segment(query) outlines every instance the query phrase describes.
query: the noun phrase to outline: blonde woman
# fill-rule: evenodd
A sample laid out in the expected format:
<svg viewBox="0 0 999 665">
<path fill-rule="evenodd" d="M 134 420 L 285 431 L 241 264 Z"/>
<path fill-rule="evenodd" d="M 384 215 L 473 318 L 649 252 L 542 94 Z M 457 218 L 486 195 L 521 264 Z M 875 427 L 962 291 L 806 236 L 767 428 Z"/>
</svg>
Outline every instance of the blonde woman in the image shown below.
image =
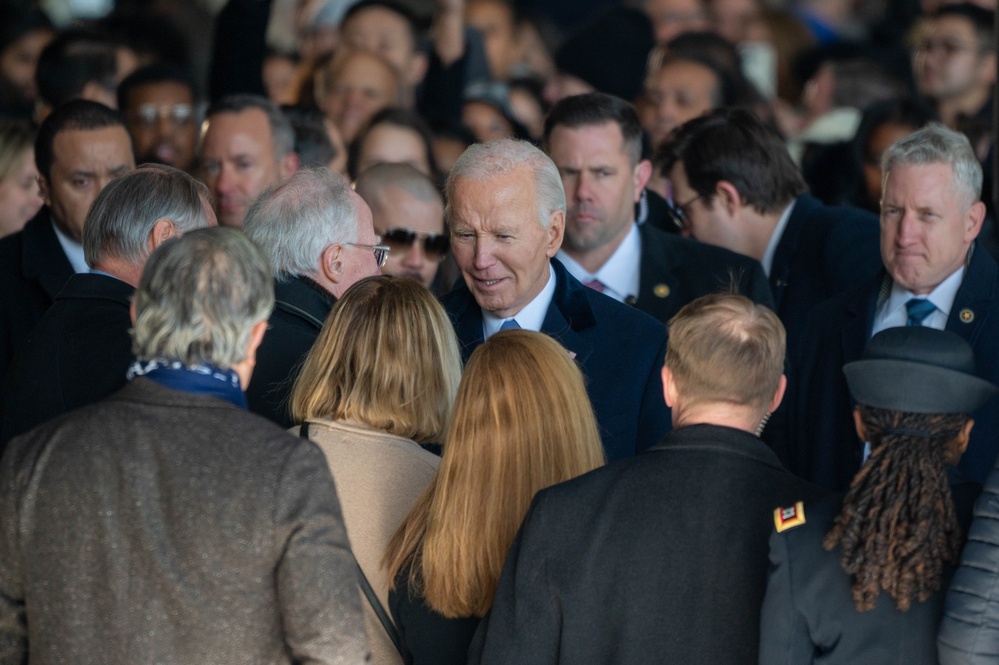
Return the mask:
<svg viewBox="0 0 999 665">
<path fill-rule="evenodd" d="M 516 330 L 497 333 L 473 352 L 466 366 L 443 447 L 443 457 L 439 471 L 391 540 L 385 557 L 388 577 L 394 580 L 389 606 L 400 633 L 404 655 L 415 665 L 465 663 L 468 646 L 479 620 L 490 608 L 507 552 L 536 491 L 593 470 L 605 462 L 597 426 L 578 366 L 562 346 L 542 333 Z"/>
<path fill-rule="evenodd" d="M 34 156 L 34 131 L 27 124 L 5 121 L 0 123 L 0 237 L 20 231 L 24 226 L 39 210 L 43 203 L 38 186 L 38 176 Z"/>
<path fill-rule="evenodd" d="M 461 371 L 460 355 L 453 329 L 442 307 L 424 286 L 405 278 L 378 276 L 358 281 L 337 301 L 306 361 L 291 394 L 292 416 L 324 452 L 336 484 L 352 548 L 361 570 L 378 600 L 365 602 L 365 618 L 374 664 L 395 664 L 403 662 L 390 636 L 395 627 L 383 623 L 376 609 L 386 607 L 390 579 L 379 564 L 391 536 L 433 477 L 440 460 L 419 445 L 440 442 L 448 422 Z"/>
</svg>

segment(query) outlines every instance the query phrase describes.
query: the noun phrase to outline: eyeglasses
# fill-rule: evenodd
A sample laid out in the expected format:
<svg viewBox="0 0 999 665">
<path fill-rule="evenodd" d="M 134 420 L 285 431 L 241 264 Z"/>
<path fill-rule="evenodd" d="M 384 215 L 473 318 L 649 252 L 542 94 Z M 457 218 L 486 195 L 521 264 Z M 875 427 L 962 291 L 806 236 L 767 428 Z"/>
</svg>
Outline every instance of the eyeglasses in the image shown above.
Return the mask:
<svg viewBox="0 0 999 665">
<path fill-rule="evenodd" d="M 151 126 L 155 124 L 158 119 L 169 119 L 174 123 L 180 125 L 193 121 L 194 117 L 194 108 L 191 104 L 158 105 L 150 103 L 141 105 L 136 109 L 133 114 L 136 120 L 142 125 Z"/>
<path fill-rule="evenodd" d="M 377 266 L 378 268 L 382 268 L 390 251 L 390 247 L 383 245 L 373 245 L 357 243 L 343 243 L 346 245 L 370 249 L 373 251 Z"/>
<path fill-rule="evenodd" d="M 435 234 L 423 232 L 419 232 L 404 228 L 392 228 L 381 234 L 382 241 L 386 243 L 393 249 L 401 253 L 408 250 L 418 241 L 422 242 L 423 252 L 429 261 L 442 261 L 449 250 L 450 244 L 448 236 L 444 234 Z"/>
<path fill-rule="evenodd" d="M 689 227 L 689 220 L 685 209 L 704 195 L 700 194 L 685 203 L 681 204 L 672 203 L 667 206 L 667 213 L 674 224 L 681 230 L 683 230 Z"/>
</svg>

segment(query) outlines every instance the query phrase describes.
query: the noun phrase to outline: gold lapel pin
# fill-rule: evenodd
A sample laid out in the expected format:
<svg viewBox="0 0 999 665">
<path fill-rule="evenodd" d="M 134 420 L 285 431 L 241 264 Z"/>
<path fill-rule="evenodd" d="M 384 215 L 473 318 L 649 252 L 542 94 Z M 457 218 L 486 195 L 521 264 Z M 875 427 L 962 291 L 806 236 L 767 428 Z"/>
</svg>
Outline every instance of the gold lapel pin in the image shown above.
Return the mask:
<svg viewBox="0 0 999 665">
<path fill-rule="evenodd" d="M 970 309 L 965 308 L 961 311 L 959 315 L 961 321 L 965 323 L 971 323 L 974 319 L 974 312 Z"/>
<path fill-rule="evenodd" d="M 668 297 L 670 293 L 670 289 L 668 285 L 660 283 L 654 287 L 654 295 L 659 298 L 664 298 Z"/>
</svg>

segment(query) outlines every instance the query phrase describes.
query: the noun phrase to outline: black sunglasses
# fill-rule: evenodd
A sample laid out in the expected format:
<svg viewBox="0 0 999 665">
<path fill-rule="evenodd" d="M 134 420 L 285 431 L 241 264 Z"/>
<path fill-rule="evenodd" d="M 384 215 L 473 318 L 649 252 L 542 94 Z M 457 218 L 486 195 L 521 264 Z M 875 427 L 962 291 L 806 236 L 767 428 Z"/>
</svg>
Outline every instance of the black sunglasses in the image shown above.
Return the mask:
<svg viewBox="0 0 999 665">
<path fill-rule="evenodd" d="M 390 246 L 398 249 L 397 254 L 403 250 L 411 248 L 418 239 L 422 242 L 424 253 L 429 260 L 436 261 L 442 260 L 448 252 L 450 245 L 448 236 L 444 234 L 435 234 L 419 232 L 404 228 L 392 228 L 381 234 L 382 241 Z"/>
</svg>

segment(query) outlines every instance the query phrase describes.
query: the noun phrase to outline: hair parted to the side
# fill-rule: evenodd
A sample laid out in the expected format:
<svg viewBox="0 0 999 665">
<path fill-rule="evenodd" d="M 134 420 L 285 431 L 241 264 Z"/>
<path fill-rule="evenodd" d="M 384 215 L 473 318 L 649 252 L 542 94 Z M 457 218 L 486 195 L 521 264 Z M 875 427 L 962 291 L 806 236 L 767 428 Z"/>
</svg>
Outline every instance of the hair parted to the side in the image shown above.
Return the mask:
<svg viewBox="0 0 999 665">
<path fill-rule="evenodd" d="M 353 285 L 335 304 L 306 360 L 292 391 L 290 401 L 293 419 L 298 422 L 314 419 L 352 420 L 422 443 L 436 443 L 442 440 L 461 376 L 461 356 L 452 324 L 444 309 L 429 290 L 413 280 L 385 275 L 366 278 Z"/>
<path fill-rule="evenodd" d="M 214 116 L 224 113 L 239 114 L 252 109 L 259 110 L 266 114 L 271 133 L 271 138 L 275 160 L 279 161 L 294 151 L 295 139 L 294 129 L 289 119 L 283 112 L 280 107 L 263 96 L 250 94 L 238 94 L 225 97 L 209 106 L 204 117 L 209 124 Z"/>
<path fill-rule="evenodd" d="M 146 164 L 133 171 L 110 182 L 98 195 L 91 206 L 85 222 L 82 237 L 85 259 L 92 269 L 108 258 L 120 259 L 139 266 L 147 258 L 149 235 L 158 219 L 170 219 L 181 234 L 208 224 L 204 205 L 212 199 L 206 186 L 183 171 L 162 164 Z"/>
<path fill-rule="evenodd" d="M 355 243 L 358 236 L 358 222 L 357 207 L 346 179 L 324 167 L 297 170 L 289 179 L 273 185 L 257 197 L 247 210 L 243 230 L 261 249 L 270 261 L 275 277 L 281 282 L 295 277 L 315 275 L 319 269 L 319 263 L 323 250 L 332 243 Z"/>
<path fill-rule="evenodd" d="M 452 209 L 456 183 L 463 179 L 480 181 L 507 175 L 521 168 L 529 168 L 532 173 L 538 207 L 538 220 L 541 228 L 547 228 L 553 212 L 566 210 L 566 199 L 561 177 L 556 166 L 546 154 L 529 142 L 516 139 L 502 139 L 494 141 L 473 144 L 464 151 L 452 168 L 445 183 L 445 218 L 449 228 L 453 229 Z"/>
<path fill-rule="evenodd" d="M 932 122 L 893 144 L 883 154 L 881 163 L 883 179 L 887 179 L 891 169 L 899 165 L 918 165 L 949 164 L 952 169 L 952 180 L 961 193 L 963 203 L 966 209 L 979 200 L 983 182 L 983 173 L 982 168 L 966 135 L 948 128 L 938 122 Z"/>
<path fill-rule="evenodd" d="M 854 580 L 852 594 L 858 612 L 872 609 L 881 590 L 889 593 L 900 611 L 907 611 L 914 601 L 924 601 L 941 588 L 945 563 L 957 561 L 961 550 L 962 538 L 946 473 L 945 456 L 947 445 L 955 440 L 968 420 L 967 414 L 931 414 L 899 412 L 860 405 L 859 409 L 872 449 L 871 456 L 854 479 L 832 528 L 822 543 L 827 551 L 840 546 L 840 565 Z M 898 430 L 922 431 L 925 437 Z"/>
<path fill-rule="evenodd" d="M 134 297 L 136 320 L 133 330 L 133 352 L 141 360 L 162 359 L 181 362 L 186 365 L 209 364 L 226 369 L 245 359 L 253 325 L 267 319 L 274 306 L 273 277 L 264 255 L 241 231 L 217 226 L 195 230 L 179 238 L 166 241 L 152 254 L 147 262 Z"/>
<path fill-rule="evenodd" d="M 558 342 L 541 333 L 515 329 L 497 333 L 475 350 L 467 363 L 444 444 L 440 470 L 390 541 L 384 562 L 393 581 L 401 571 L 408 571 L 409 589 L 420 594 L 431 608 L 447 617 L 483 616 L 492 604 L 505 556 L 536 492 L 587 472 L 604 464 L 604 455 L 595 419 L 578 365 Z"/>
<path fill-rule="evenodd" d="M 780 212 L 795 198 L 807 190 L 803 176 L 791 157 L 781 137 L 767 127 L 752 111 L 741 108 L 726 108 L 708 112 L 675 128 L 656 150 L 653 160 L 656 170 L 667 177 L 675 164 L 681 161 L 690 187 L 700 196 L 710 201 L 719 180 L 733 183 L 745 203 L 764 213 Z"/>
<path fill-rule="evenodd" d="M 543 133 L 543 144 L 546 152 L 551 153 L 550 138 L 555 128 L 560 126 L 570 129 L 609 123 L 615 124 L 621 132 L 624 151 L 628 154 L 630 162 L 633 167 L 642 159 L 642 128 L 634 106 L 628 102 L 615 96 L 599 92 L 592 92 L 564 98 L 555 104 L 545 118 Z"/>
<path fill-rule="evenodd" d="M 768 308 L 737 294 L 711 294 L 698 298 L 685 306 L 669 321 L 669 336 L 665 361 L 686 400 L 692 402 L 724 402 L 767 410 L 777 390 L 784 367 L 786 337 L 784 327 L 777 316 Z"/>
</svg>

